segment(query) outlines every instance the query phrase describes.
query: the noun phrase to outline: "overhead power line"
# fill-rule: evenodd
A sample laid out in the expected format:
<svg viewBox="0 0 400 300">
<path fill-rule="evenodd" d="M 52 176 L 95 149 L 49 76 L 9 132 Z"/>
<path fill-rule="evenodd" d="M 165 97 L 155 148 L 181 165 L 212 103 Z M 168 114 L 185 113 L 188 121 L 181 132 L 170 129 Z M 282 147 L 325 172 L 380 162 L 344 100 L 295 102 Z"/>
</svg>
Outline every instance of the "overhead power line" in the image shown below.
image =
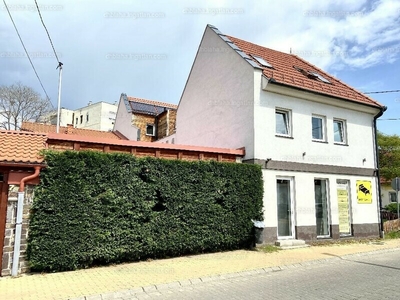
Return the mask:
<svg viewBox="0 0 400 300">
<path fill-rule="evenodd" d="M 46 31 L 48 38 L 52 47 L 54 53 L 57 60 L 58 66 L 57 68 L 63 66 L 59 64 L 61 63 L 58 57 L 52 41 L 49 33 L 46 26 L 45 26 L 40 10 L 36 0 L 35 1 L 35 2 L 38 12 L 39 15 L 43 26 Z"/>
<path fill-rule="evenodd" d="M 11 20 L 16 31 L 20 41 L 26 54 L 39 82 L 47 98 L 47 99 L 53 109 L 53 106 L 47 93 L 37 72 L 29 55 L 23 41 L 21 37 L 14 21 L 12 17 L 8 7 L 5 1 L 6 0 L 3 0 L 3 2 L 7 10 L 9 16 Z"/>
<path fill-rule="evenodd" d="M 391 90 L 387 91 L 382 91 L 368 92 L 364 92 L 364 94 L 370 94 L 385 93 L 393 93 L 400 92 L 400 90 Z"/>
</svg>

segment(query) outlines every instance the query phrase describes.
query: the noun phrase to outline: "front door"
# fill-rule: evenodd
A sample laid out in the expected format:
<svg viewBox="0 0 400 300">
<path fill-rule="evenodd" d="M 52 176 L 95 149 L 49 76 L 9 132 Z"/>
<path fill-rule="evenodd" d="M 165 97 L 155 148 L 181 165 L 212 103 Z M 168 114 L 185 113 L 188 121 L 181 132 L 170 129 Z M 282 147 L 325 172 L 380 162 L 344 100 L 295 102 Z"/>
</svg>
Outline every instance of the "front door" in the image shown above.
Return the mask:
<svg viewBox="0 0 400 300">
<path fill-rule="evenodd" d="M 292 192 L 293 184 L 293 180 L 290 178 L 277 178 L 277 215 L 278 219 L 277 232 L 278 238 L 293 238 L 294 234 L 294 228 L 293 197 Z"/>
<path fill-rule="evenodd" d="M 314 179 L 315 204 L 316 224 L 316 231 L 317 237 L 330 237 L 330 229 L 329 225 L 330 221 L 329 214 L 328 191 L 328 187 L 327 180 L 323 179 Z"/>
</svg>

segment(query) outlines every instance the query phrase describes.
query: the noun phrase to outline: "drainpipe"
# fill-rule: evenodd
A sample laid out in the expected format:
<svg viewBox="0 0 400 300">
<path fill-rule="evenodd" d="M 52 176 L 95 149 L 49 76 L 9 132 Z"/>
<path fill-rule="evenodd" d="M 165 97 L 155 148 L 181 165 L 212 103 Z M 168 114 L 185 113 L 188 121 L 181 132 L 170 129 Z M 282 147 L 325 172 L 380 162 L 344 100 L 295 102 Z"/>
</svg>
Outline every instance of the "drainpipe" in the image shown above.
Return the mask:
<svg viewBox="0 0 400 300">
<path fill-rule="evenodd" d="M 18 270 L 20 254 L 21 235 L 22 231 L 22 220 L 23 212 L 24 196 L 25 182 L 26 182 L 39 176 L 40 171 L 41 167 L 37 166 L 36 165 L 34 174 L 28 176 L 22 179 L 20 183 L 18 194 L 17 208 L 16 221 L 16 229 L 15 234 L 14 245 L 13 262 L 11 274 L 14 277 L 18 275 Z"/>
<path fill-rule="evenodd" d="M 382 116 L 385 111 L 387 110 L 387 106 L 383 106 L 379 112 L 374 118 L 373 123 L 374 130 L 375 144 L 375 152 L 376 158 L 375 156 L 376 164 L 376 171 L 378 191 L 378 197 L 379 203 L 378 201 L 379 207 L 378 206 L 379 211 L 378 214 L 380 221 L 380 237 L 382 238 L 384 237 L 383 226 L 383 220 L 380 214 L 382 207 L 381 187 L 380 180 L 380 176 L 379 167 L 380 169 L 379 162 L 379 152 L 377 136 L 377 129 L 376 122 L 378 118 Z"/>
</svg>

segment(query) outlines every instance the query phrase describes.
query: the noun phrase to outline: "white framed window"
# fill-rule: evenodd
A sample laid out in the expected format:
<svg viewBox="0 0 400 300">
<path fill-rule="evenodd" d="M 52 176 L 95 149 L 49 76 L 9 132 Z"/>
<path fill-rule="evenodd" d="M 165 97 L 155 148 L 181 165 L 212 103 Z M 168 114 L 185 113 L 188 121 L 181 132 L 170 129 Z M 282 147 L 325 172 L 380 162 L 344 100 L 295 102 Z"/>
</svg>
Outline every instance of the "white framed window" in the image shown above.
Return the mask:
<svg viewBox="0 0 400 300">
<path fill-rule="evenodd" d="M 396 192 L 389 192 L 389 199 L 391 203 L 396 203 L 397 201 L 396 196 Z"/>
<path fill-rule="evenodd" d="M 325 135 L 326 127 L 326 118 L 325 116 L 313 115 L 312 118 L 312 139 L 315 141 L 326 141 L 326 133 Z"/>
<path fill-rule="evenodd" d="M 275 113 L 276 125 L 276 134 L 282 136 L 290 136 L 292 135 L 291 128 L 291 111 L 289 110 L 277 108 Z"/>
<path fill-rule="evenodd" d="M 333 120 L 334 138 L 334 143 L 341 144 L 345 144 L 347 143 L 346 134 L 346 122 L 343 120 L 335 119 Z"/>
<path fill-rule="evenodd" d="M 146 135 L 151 136 L 155 136 L 155 125 L 153 124 L 147 124 L 146 127 Z"/>
</svg>

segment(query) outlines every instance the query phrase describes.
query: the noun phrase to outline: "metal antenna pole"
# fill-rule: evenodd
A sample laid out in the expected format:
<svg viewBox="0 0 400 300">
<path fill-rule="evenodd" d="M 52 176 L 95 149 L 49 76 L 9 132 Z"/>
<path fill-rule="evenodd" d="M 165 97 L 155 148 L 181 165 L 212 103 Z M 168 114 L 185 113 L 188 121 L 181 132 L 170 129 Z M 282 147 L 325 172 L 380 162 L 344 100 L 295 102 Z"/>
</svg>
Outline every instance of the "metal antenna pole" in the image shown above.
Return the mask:
<svg viewBox="0 0 400 300">
<path fill-rule="evenodd" d="M 63 65 L 60 61 L 59 64 L 56 69 L 59 68 L 59 78 L 58 93 L 58 97 L 57 114 L 57 122 L 56 133 L 59 133 L 60 121 L 60 111 L 61 93 L 61 88 L 62 70 L 62 65 Z"/>
</svg>

